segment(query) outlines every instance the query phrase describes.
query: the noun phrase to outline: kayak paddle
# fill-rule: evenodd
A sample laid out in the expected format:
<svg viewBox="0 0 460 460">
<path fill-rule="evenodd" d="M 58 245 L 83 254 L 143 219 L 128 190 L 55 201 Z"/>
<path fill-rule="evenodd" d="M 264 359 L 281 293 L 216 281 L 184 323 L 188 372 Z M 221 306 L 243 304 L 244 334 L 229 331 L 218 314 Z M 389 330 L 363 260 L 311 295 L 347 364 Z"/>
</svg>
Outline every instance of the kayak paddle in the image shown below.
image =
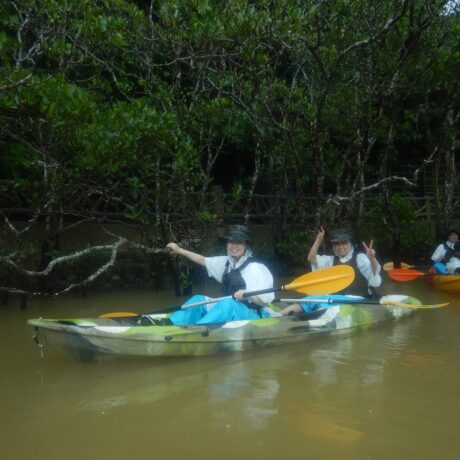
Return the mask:
<svg viewBox="0 0 460 460">
<path fill-rule="evenodd" d="M 406 263 L 402 262 L 400 264 L 400 268 L 402 269 L 421 268 L 432 268 L 432 266 L 430 265 L 410 265 Z M 390 261 L 392 262 L 388 262 L 383 265 L 383 269 L 386 271 L 389 271 L 395 268 L 396 268 L 394 262 Z"/>
<path fill-rule="evenodd" d="M 320 299 L 304 299 L 300 298 L 298 299 L 281 299 L 280 302 L 291 303 L 309 303 L 346 304 L 362 304 L 385 305 L 391 305 L 405 308 L 420 309 L 428 309 L 441 308 L 449 305 L 449 303 L 433 304 L 434 305 L 411 304 L 400 302 L 392 300 L 386 300 L 382 299 L 378 300 L 370 299 L 358 299 L 354 300 L 352 299 L 340 300 L 328 299 L 324 299 L 324 301 Z"/>
<path fill-rule="evenodd" d="M 355 273 L 352 267 L 347 265 L 339 265 L 302 275 L 294 280 L 290 283 L 282 286 L 254 291 L 247 292 L 243 295 L 246 298 L 265 293 L 290 290 L 309 295 L 322 295 L 335 293 L 344 289 L 352 283 L 355 277 Z M 171 307 L 158 311 L 142 314 L 147 315 L 157 313 L 165 313 L 185 308 L 191 308 L 193 307 L 217 302 L 221 300 L 234 298 L 231 296 L 224 296 L 226 297 L 217 298 L 191 304 L 182 305 Z M 139 316 L 139 314 L 130 312 L 116 312 L 112 313 L 106 313 L 99 316 L 107 318 L 118 317 Z"/>
</svg>

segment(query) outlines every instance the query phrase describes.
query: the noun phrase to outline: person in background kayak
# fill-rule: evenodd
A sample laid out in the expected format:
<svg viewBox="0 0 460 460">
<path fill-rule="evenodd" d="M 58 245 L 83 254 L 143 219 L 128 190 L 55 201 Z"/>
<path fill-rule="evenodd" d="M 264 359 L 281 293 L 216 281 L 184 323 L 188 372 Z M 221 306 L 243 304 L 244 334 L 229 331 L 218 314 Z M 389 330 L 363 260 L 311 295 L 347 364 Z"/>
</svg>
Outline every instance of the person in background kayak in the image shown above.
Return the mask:
<svg viewBox="0 0 460 460">
<path fill-rule="evenodd" d="M 352 284 L 345 289 L 339 292 L 335 297 L 339 298 L 345 295 L 353 295 L 363 298 L 376 295 L 374 288 L 380 287 L 382 281 L 380 275 L 381 267 L 376 258 L 376 254 L 373 245 L 373 239 L 368 245 L 362 241 L 364 252 L 358 252 L 353 245 L 351 232 L 345 229 L 337 229 L 332 232 L 329 241 L 331 243 L 333 255 L 318 255 L 318 251 L 325 237 L 325 230 L 321 227 L 311 248 L 308 255 L 308 260 L 312 266 L 312 270 L 315 271 L 342 264 L 350 265 L 355 271 L 355 278 Z M 292 313 L 297 313 L 308 312 L 313 309 L 317 308 L 318 304 L 307 303 L 291 304 L 280 312 L 284 315 Z"/>
<path fill-rule="evenodd" d="M 450 230 L 448 234 L 447 241 L 438 245 L 431 257 L 434 263 L 434 266 L 436 270 L 443 273 L 460 274 L 460 249 L 458 241 L 459 233 L 455 230 Z"/>
<path fill-rule="evenodd" d="M 226 256 L 205 257 L 199 254 L 186 250 L 175 243 L 169 243 L 166 247 L 172 254 L 176 254 L 206 268 L 208 275 L 222 284 L 224 295 L 234 297 L 209 304 L 190 308 L 183 308 L 173 313 L 170 317 L 171 322 L 176 325 L 222 323 L 230 321 L 256 319 L 270 316 L 270 310 L 266 307 L 274 298 L 274 294 L 270 293 L 244 298 L 245 292 L 273 288 L 273 277 L 268 268 L 253 257 L 252 245 L 247 227 L 240 225 L 232 225 L 225 236 L 227 252 Z M 184 305 L 195 303 L 210 299 L 204 296 L 197 295 L 189 299 Z"/>
</svg>

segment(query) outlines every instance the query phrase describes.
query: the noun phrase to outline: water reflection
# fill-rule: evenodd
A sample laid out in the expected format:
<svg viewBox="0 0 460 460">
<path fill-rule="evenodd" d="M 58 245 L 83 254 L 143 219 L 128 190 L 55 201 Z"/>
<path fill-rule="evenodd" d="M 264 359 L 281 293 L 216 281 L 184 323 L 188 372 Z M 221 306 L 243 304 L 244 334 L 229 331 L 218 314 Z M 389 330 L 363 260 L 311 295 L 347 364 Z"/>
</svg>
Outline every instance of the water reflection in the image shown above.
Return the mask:
<svg viewBox="0 0 460 460">
<path fill-rule="evenodd" d="M 314 374 L 319 383 L 323 385 L 332 384 L 337 382 L 337 367 L 345 363 L 346 363 L 346 355 L 350 352 L 352 345 L 352 341 L 350 338 L 344 339 L 339 341 L 333 349 L 328 348 L 324 348 L 312 351 L 310 354 L 310 360 L 313 364 Z"/>
<path fill-rule="evenodd" d="M 254 371 L 249 362 L 243 360 L 230 366 L 225 366 L 211 376 L 208 386 L 209 402 L 212 408 L 212 415 L 218 426 L 229 428 L 233 426 L 239 430 L 260 430 L 266 427 L 272 417 L 278 415 L 277 398 L 280 386 L 278 381 L 270 376 L 255 376 Z M 233 410 L 227 411 L 230 402 Z"/>
<path fill-rule="evenodd" d="M 34 403 L 38 409 L 52 406 L 54 401 L 65 398 L 63 393 L 71 391 L 73 397 L 66 401 L 68 409 L 75 412 L 91 412 L 106 415 L 164 404 L 169 405 L 173 410 L 181 404 L 188 408 L 192 399 L 199 400 L 208 421 L 216 428 L 230 428 L 237 431 L 255 431 L 267 429 L 283 412 L 288 419 L 292 430 L 319 440 L 328 437 L 339 443 L 357 441 L 361 435 L 350 416 L 325 415 L 325 409 L 333 403 L 337 410 L 337 402 L 332 394 L 339 392 L 345 402 L 357 392 L 375 385 L 373 396 L 384 391 L 385 367 L 400 354 L 411 331 L 417 328 L 417 318 L 375 330 L 372 334 L 363 333 L 348 337 L 321 339 L 308 343 L 227 356 L 189 359 L 161 359 L 109 360 L 100 363 L 70 364 L 61 361 L 59 356 L 52 357 L 38 374 L 36 384 L 41 393 Z"/>
</svg>

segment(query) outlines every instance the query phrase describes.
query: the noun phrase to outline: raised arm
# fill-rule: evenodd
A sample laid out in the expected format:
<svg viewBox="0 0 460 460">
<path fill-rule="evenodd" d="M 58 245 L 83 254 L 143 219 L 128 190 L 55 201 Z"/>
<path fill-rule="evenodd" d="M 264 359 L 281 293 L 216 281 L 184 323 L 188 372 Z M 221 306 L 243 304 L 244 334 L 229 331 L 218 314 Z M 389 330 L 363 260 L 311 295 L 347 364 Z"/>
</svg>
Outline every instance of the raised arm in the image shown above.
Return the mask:
<svg viewBox="0 0 460 460">
<path fill-rule="evenodd" d="M 308 260 L 311 264 L 315 264 L 317 261 L 317 256 L 318 250 L 320 246 L 321 245 L 325 235 L 325 231 L 321 225 L 320 229 L 317 234 L 315 241 L 312 246 L 308 254 Z"/>
<path fill-rule="evenodd" d="M 175 254 L 182 256 L 199 265 L 205 266 L 205 257 L 199 254 L 186 250 L 182 248 L 176 243 L 168 243 L 166 247 L 169 251 L 170 253 Z"/>
<path fill-rule="evenodd" d="M 373 240 L 371 240 L 368 246 L 367 246 L 365 242 L 361 242 L 365 250 L 367 256 L 371 264 L 371 268 L 374 275 L 376 275 L 378 272 L 380 265 L 376 258 L 376 254 L 374 249 L 373 248 Z"/>
</svg>

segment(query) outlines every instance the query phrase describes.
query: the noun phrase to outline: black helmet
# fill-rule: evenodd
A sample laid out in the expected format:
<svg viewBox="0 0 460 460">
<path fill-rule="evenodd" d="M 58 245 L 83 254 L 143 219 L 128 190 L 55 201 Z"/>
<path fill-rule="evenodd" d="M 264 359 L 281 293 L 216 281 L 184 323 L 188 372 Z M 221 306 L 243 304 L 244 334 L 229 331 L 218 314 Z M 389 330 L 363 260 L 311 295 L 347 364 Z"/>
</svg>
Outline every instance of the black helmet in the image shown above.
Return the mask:
<svg viewBox="0 0 460 460">
<path fill-rule="evenodd" d="M 350 231 L 346 229 L 337 229 L 333 231 L 332 230 L 329 240 L 332 244 L 332 242 L 341 241 L 351 241 L 352 239 L 352 235 Z"/>
</svg>

